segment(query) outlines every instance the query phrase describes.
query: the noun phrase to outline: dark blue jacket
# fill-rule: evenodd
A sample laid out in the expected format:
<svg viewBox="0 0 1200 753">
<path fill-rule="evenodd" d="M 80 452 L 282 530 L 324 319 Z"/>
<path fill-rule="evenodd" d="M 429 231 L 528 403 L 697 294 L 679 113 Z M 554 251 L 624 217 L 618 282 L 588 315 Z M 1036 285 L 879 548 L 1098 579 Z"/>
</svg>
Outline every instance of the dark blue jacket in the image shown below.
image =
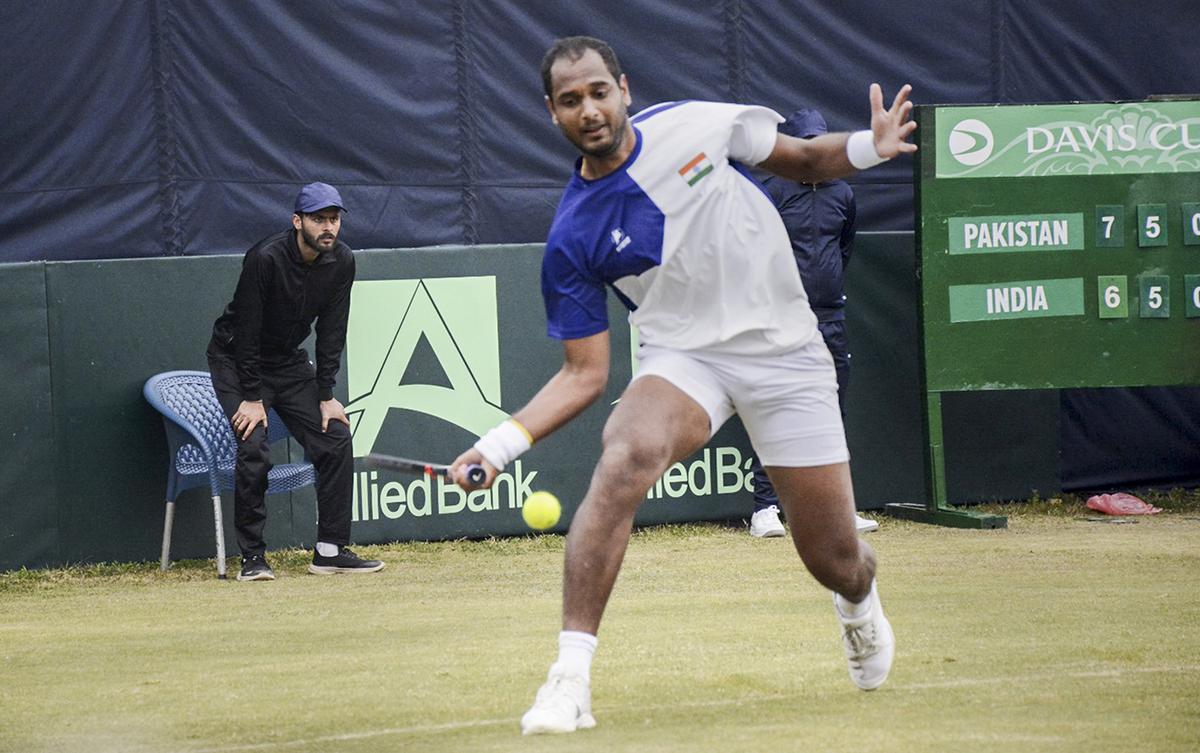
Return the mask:
<svg viewBox="0 0 1200 753">
<path fill-rule="evenodd" d="M 856 230 L 856 204 L 852 189 L 845 181 L 838 180 L 812 185 L 801 184 L 771 175 L 765 178 L 762 183 L 779 211 L 790 238 L 793 252 L 811 307 L 820 322 L 844 320 L 844 271 L 850 257 L 851 246 Z M 810 138 L 828 131 L 823 118 L 816 110 L 802 109 L 791 115 L 779 129 L 781 133 L 803 138 Z"/>
</svg>

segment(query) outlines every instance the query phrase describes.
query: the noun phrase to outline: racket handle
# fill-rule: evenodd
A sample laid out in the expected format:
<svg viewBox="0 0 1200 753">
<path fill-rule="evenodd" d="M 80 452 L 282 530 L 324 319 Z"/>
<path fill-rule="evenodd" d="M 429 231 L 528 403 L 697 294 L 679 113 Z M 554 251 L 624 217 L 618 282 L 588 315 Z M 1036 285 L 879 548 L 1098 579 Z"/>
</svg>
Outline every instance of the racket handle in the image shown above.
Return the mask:
<svg viewBox="0 0 1200 753">
<path fill-rule="evenodd" d="M 483 483 L 486 479 L 486 471 L 480 464 L 471 464 L 466 467 L 466 478 L 473 484 L 477 485 Z"/>
</svg>

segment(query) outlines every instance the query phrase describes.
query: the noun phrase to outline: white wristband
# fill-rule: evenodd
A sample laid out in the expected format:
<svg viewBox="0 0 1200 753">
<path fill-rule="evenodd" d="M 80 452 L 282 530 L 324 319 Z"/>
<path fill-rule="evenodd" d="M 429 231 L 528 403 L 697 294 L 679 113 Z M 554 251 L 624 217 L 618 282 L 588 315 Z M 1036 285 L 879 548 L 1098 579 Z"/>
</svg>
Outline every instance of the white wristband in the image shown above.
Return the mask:
<svg viewBox="0 0 1200 753">
<path fill-rule="evenodd" d="M 856 169 L 864 170 L 879 164 L 887 160 L 877 153 L 874 143 L 874 137 L 871 130 L 861 130 L 852 133 L 848 138 L 846 149 L 848 160 Z"/>
<path fill-rule="evenodd" d="M 502 470 L 505 466 L 530 448 L 532 444 L 531 438 L 527 431 L 514 419 L 510 419 L 492 429 L 475 443 L 474 447 L 483 457 L 486 461 L 498 470 Z"/>
</svg>

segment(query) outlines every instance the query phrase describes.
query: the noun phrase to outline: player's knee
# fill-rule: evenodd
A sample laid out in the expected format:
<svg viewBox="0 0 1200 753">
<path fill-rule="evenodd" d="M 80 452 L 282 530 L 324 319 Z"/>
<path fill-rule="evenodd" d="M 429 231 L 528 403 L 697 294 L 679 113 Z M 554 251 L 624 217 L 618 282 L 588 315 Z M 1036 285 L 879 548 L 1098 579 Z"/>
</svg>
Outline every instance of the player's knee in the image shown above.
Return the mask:
<svg viewBox="0 0 1200 753">
<path fill-rule="evenodd" d="M 605 465 L 619 473 L 632 477 L 644 475 L 661 475 L 670 460 L 670 447 L 665 441 L 655 438 L 615 437 L 605 437 L 602 460 Z"/>
<path fill-rule="evenodd" d="M 824 549 L 818 554 L 805 557 L 804 561 L 807 568 L 814 578 L 826 588 L 842 593 L 854 592 L 859 588 L 868 567 L 867 559 L 859 548 L 857 538 L 849 542 Z"/>
</svg>

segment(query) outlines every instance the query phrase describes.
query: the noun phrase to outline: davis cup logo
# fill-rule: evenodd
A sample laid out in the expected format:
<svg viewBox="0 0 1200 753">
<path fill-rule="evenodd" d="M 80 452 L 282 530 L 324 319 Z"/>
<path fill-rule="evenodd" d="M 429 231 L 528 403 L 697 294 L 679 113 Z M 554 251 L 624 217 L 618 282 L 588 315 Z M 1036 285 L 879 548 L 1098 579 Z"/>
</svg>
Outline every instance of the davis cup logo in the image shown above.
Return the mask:
<svg viewBox="0 0 1200 753">
<path fill-rule="evenodd" d="M 968 119 L 960 122 L 952 129 L 949 135 L 948 144 L 951 155 L 961 164 L 969 166 L 976 166 L 986 161 L 992 154 L 994 142 L 992 131 L 985 123 L 977 119 Z"/>
</svg>

